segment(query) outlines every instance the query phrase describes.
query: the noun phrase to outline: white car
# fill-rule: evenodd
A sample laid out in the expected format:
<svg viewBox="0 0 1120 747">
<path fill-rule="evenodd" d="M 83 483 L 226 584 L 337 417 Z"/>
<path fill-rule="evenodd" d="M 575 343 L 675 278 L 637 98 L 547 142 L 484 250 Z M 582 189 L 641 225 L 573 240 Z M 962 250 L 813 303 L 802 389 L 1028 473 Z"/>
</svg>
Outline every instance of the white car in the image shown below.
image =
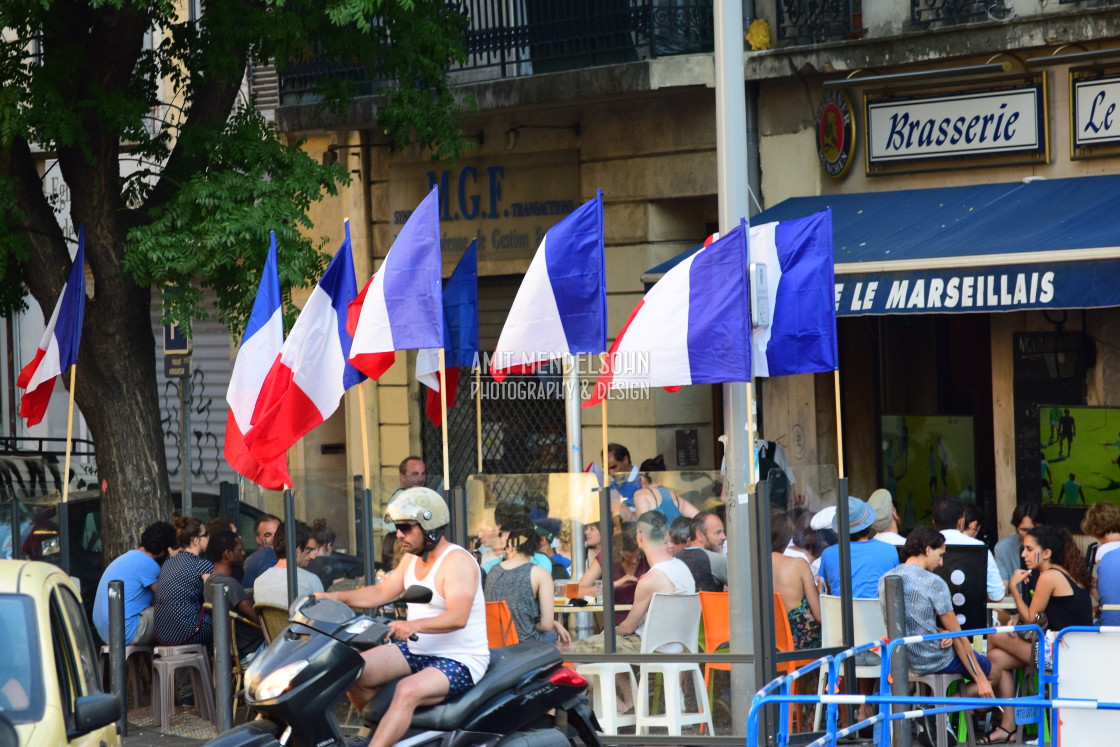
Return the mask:
<svg viewBox="0 0 1120 747">
<path fill-rule="evenodd" d="M 70 579 L 56 566 L 42 562 L 0 559 L 0 715 L 14 726 L 19 745 L 26 747 L 33 745 L 121 745 L 116 723 L 121 714 L 119 699 L 102 692 L 96 649 L 78 593 Z M 3 724 L 0 724 L 0 741 L 3 737 Z"/>
</svg>

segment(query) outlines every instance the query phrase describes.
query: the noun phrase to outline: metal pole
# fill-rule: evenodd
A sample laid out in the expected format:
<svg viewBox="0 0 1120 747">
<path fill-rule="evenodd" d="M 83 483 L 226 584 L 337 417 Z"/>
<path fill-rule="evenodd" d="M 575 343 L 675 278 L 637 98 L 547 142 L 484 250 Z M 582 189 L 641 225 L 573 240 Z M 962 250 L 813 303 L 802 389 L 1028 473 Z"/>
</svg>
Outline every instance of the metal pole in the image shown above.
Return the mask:
<svg viewBox="0 0 1120 747">
<path fill-rule="evenodd" d="M 839 575 L 842 589 L 836 590 L 829 589 L 829 593 L 841 595 L 841 618 L 843 645 L 847 648 L 857 644 L 854 640 L 853 599 L 850 545 L 850 519 L 848 505 L 848 479 L 842 476 L 838 481 L 837 508 L 836 515 L 839 550 Z M 855 674 L 855 660 L 853 656 L 843 662 L 845 679 L 849 690 L 853 690 L 856 681 Z M 850 713 L 851 705 L 845 707 Z"/>
<path fill-rule="evenodd" d="M 231 632 L 226 583 L 218 582 L 213 585 L 212 623 L 215 664 L 215 698 L 218 717 L 219 734 L 232 728 L 232 689 L 231 674 L 232 670 L 231 651 Z"/>
<path fill-rule="evenodd" d="M 365 583 L 370 586 L 376 582 L 376 567 L 374 555 L 374 544 L 372 498 L 372 492 L 370 488 L 363 488 L 359 493 L 361 504 L 361 535 L 360 539 L 365 575 Z M 355 477 L 356 488 L 364 483 L 361 477 Z"/>
<path fill-rule="evenodd" d="M 905 603 L 902 577 L 896 576 L 886 576 L 884 580 L 884 596 L 886 603 L 886 612 L 885 619 L 888 638 L 893 640 L 905 636 Z M 908 664 L 906 646 L 896 646 L 891 656 L 890 669 L 892 674 L 891 683 L 891 694 L 904 696 L 908 694 Z M 891 743 L 897 747 L 911 747 L 912 737 L 909 720 L 894 721 Z M 893 712 L 902 712 L 907 708 L 902 705 L 894 705 Z"/>
<path fill-rule="evenodd" d="M 17 560 L 22 558 L 22 543 L 23 539 L 21 531 L 20 520 L 20 505 L 19 500 L 13 497 L 10 506 L 11 515 L 10 516 L 11 523 L 12 541 L 11 558 Z"/>
<path fill-rule="evenodd" d="M 568 472 L 573 474 L 583 472 L 581 405 L 579 383 L 579 373 L 577 369 L 578 356 L 566 356 L 563 363 L 565 404 L 567 439 Z M 585 567 L 585 547 L 583 541 L 583 527 L 577 516 L 571 518 L 571 556 L 573 572 L 570 577 L 577 579 Z"/>
<path fill-rule="evenodd" d="M 70 554 L 68 505 L 68 501 L 62 501 L 58 505 L 59 540 L 60 542 L 60 566 L 68 576 L 71 572 L 70 563 Z"/>
<path fill-rule="evenodd" d="M 121 706 L 121 717 L 117 724 L 122 736 L 127 736 L 127 699 L 125 669 L 126 671 L 126 650 L 124 612 L 124 583 L 120 580 L 111 580 L 108 585 L 109 635 L 110 692 L 119 699 Z"/>
<path fill-rule="evenodd" d="M 450 498 L 453 541 L 457 544 L 466 547 L 468 539 L 467 510 L 466 490 L 461 486 L 457 486 L 450 491 Z"/>
<path fill-rule="evenodd" d="M 603 596 L 604 653 L 614 653 L 616 646 L 616 635 L 614 622 L 613 547 L 611 504 L 611 492 L 609 486 L 599 490 L 600 510 L 600 550 Z"/>
<path fill-rule="evenodd" d="M 754 434 L 743 432 L 750 419 L 748 382 L 723 384 L 727 467 L 726 482 L 731 652 L 738 654 L 757 652 L 756 631 L 751 606 L 758 596 L 751 560 L 752 524 L 749 505 L 751 485 L 754 481 L 750 442 Z M 747 175 L 746 122 L 742 0 L 724 0 L 714 4 L 717 173 L 719 220 L 722 233 L 730 230 L 749 214 Z M 755 664 L 731 664 L 731 702 L 747 703 L 756 689 Z M 745 735 L 747 710 L 733 707 L 733 734 Z"/>
<path fill-rule="evenodd" d="M 192 462 L 191 419 L 192 385 L 189 373 L 181 378 L 180 392 L 181 398 L 181 434 L 180 432 L 182 460 L 182 515 L 188 517 L 192 515 L 192 477 L 191 468 Z"/>
<path fill-rule="evenodd" d="M 751 557 L 759 576 L 754 588 L 756 594 L 752 608 L 756 642 L 754 666 L 755 681 L 759 683 L 769 682 L 777 675 L 774 657 L 776 652 L 776 635 L 774 618 L 773 587 L 769 542 L 756 541 L 751 545 Z M 770 532 L 769 481 L 758 481 L 755 486 L 753 519 L 757 537 L 768 537 Z M 776 709 L 768 708 L 761 713 L 760 724 L 764 734 L 777 734 Z"/>
<path fill-rule="evenodd" d="M 284 519 L 286 547 L 286 562 L 288 586 L 288 604 L 290 605 L 298 593 L 297 557 L 298 551 L 297 544 L 295 511 L 293 490 L 287 488 L 284 492 Z"/>
</svg>

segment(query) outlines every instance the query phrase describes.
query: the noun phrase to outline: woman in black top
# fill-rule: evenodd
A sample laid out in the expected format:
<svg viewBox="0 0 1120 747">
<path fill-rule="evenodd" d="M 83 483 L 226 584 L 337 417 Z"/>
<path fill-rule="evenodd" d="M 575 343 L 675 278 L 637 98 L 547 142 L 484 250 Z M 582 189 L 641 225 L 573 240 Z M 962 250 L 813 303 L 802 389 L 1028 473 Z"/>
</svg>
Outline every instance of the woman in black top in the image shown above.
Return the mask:
<svg viewBox="0 0 1120 747">
<path fill-rule="evenodd" d="M 203 609 L 203 583 L 213 569 L 212 561 L 200 556 L 208 546 L 207 526 L 195 518 L 175 516 L 174 521 L 180 552 L 164 563 L 160 571 L 154 594 L 154 623 L 156 639 L 162 645 L 209 644 L 212 638 L 211 616 Z"/>
<path fill-rule="evenodd" d="M 1027 568 L 1015 570 L 1010 580 L 1011 594 L 1017 606 L 1019 620 L 1012 624 L 1038 622 L 1044 629 L 1056 631 L 1075 625 L 1092 625 L 1092 598 L 1089 591 L 1090 584 L 1085 566 L 1069 532 L 1061 528 L 1044 525 L 1031 528 L 1024 539 L 1021 554 Z M 1011 633 L 992 635 L 989 639 L 989 658 L 1003 671 L 996 691 L 999 697 L 1013 697 L 1012 670 L 1029 665 L 1038 644 Z M 1008 742 L 1014 735 L 1001 727 L 997 727 L 981 743 L 986 744 Z M 1028 580 L 1033 574 L 1036 580 L 1033 588 L 1024 600 L 1024 593 L 1019 591 L 1019 584 Z"/>
</svg>

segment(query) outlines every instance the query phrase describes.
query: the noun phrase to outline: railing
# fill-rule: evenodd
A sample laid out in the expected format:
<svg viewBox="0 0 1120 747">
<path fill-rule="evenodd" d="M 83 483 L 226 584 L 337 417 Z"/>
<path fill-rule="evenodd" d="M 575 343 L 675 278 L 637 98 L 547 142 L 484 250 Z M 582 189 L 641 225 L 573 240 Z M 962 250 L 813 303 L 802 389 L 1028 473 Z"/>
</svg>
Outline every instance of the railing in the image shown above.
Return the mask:
<svg viewBox="0 0 1120 747">
<path fill-rule="evenodd" d="M 861 0 L 777 0 L 778 26 L 778 41 L 803 44 L 818 43 L 858 37 L 862 34 L 859 21 L 860 16 Z"/>
<path fill-rule="evenodd" d="M 911 0 L 911 23 L 916 26 L 927 26 L 932 24 L 951 25 L 991 20 L 1001 20 L 1006 17 L 1010 10 L 1003 0 Z"/>
<path fill-rule="evenodd" d="M 462 82 L 516 77 L 615 64 L 672 55 L 713 51 L 713 0 L 459 0 L 450 6 L 469 20 L 464 37 L 467 62 L 450 70 L 453 77 Z M 374 87 L 363 67 L 319 59 L 291 63 L 278 75 L 281 104 L 295 104 L 319 100 L 314 90 L 319 80 L 345 78 L 358 83 L 360 93 L 371 93 Z"/>
</svg>

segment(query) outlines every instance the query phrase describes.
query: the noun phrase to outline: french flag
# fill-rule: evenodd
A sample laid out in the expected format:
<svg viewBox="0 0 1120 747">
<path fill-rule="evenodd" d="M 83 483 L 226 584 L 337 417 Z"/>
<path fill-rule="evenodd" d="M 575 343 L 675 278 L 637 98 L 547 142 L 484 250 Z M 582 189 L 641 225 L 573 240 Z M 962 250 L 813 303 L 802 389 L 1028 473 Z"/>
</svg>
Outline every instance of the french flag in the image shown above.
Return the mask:
<svg viewBox="0 0 1120 747">
<path fill-rule="evenodd" d="M 690 384 L 712 384 L 750 380 L 750 347 L 745 343 L 750 326 L 747 267 L 746 222 L 676 265 L 652 287 L 631 313 L 612 346 L 591 398 L 582 404 L 587 407 L 600 403 L 612 389 L 634 388 L 659 386 L 673 389 Z"/>
<path fill-rule="evenodd" d="M 252 417 L 250 430 L 244 435 L 245 445 L 261 464 L 272 464 L 304 435 L 327 419 L 337 409 L 345 391 L 363 380 L 362 374 L 347 363 L 352 339 L 346 329 L 347 307 L 357 294 L 348 222 L 345 239 L 309 298 L 266 376 Z"/>
<path fill-rule="evenodd" d="M 755 328 L 752 334 L 754 375 L 764 377 L 803 373 L 832 372 L 838 367 L 838 362 L 831 210 L 827 209 L 804 218 L 752 226 L 750 230 L 750 262 L 764 265 L 767 287 L 765 315 L 770 325 Z"/>
<path fill-rule="evenodd" d="M 491 375 L 500 383 L 509 373 L 531 373 L 551 358 L 584 353 L 600 354 L 606 347 L 606 306 L 602 192 L 575 210 L 546 233 L 521 284 L 501 333 L 490 367 Z"/>
<path fill-rule="evenodd" d="M 447 406 L 451 408 L 456 396 L 460 368 L 475 366 L 479 350 L 477 242 L 473 240 L 443 287 L 445 371 L 447 382 Z M 428 387 L 425 411 L 433 425 L 439 427 L 442 423 L 438 349 L 426 348 L 418 352 L 416 362 L 416 379 Z"/>
<path fill-rule="evenodd" d="M 266 463 L 259 462 L 247 447 L 243 438 L 252 428 L 252 416 L 272 363 L 280 353 L 283 343 L 283 325 L 275 232 L 270 232 L 270 245 L 256 298 L 236 358 L 226 398 L 229 405 L 224 450 L 225 459 L 235 471 L 268 490 L 279 490 L 292 485 L 285 454 Z"/>
<path fill-rule="evenodd" d="M 28 428 L 41 422 L 47 410 L 56 379 L 77 361 L 86 300 L 84 261 L 84 225 L 79 227 L 77 251 L 75 255 L 64 286 L 33 358 L 21 371 L 16 385 L 25 391 L 20 400 L 20 416 L 26 418 Z"/>
<path fill-rule="evenodd" d="M 377 272 L 373 275 L 349 309 L 349 327 L 354 339 L 349 358 L 350 364 L 372 379 L 377 379 L 394 363 L 396 350 L 443 347 L 444 343 L 444 317 L 442 295 L 442 275 L 438 213 L 439 205 L 437 188 L 433 188 L 408 219 L 390 249 Z"/>
</svg>

